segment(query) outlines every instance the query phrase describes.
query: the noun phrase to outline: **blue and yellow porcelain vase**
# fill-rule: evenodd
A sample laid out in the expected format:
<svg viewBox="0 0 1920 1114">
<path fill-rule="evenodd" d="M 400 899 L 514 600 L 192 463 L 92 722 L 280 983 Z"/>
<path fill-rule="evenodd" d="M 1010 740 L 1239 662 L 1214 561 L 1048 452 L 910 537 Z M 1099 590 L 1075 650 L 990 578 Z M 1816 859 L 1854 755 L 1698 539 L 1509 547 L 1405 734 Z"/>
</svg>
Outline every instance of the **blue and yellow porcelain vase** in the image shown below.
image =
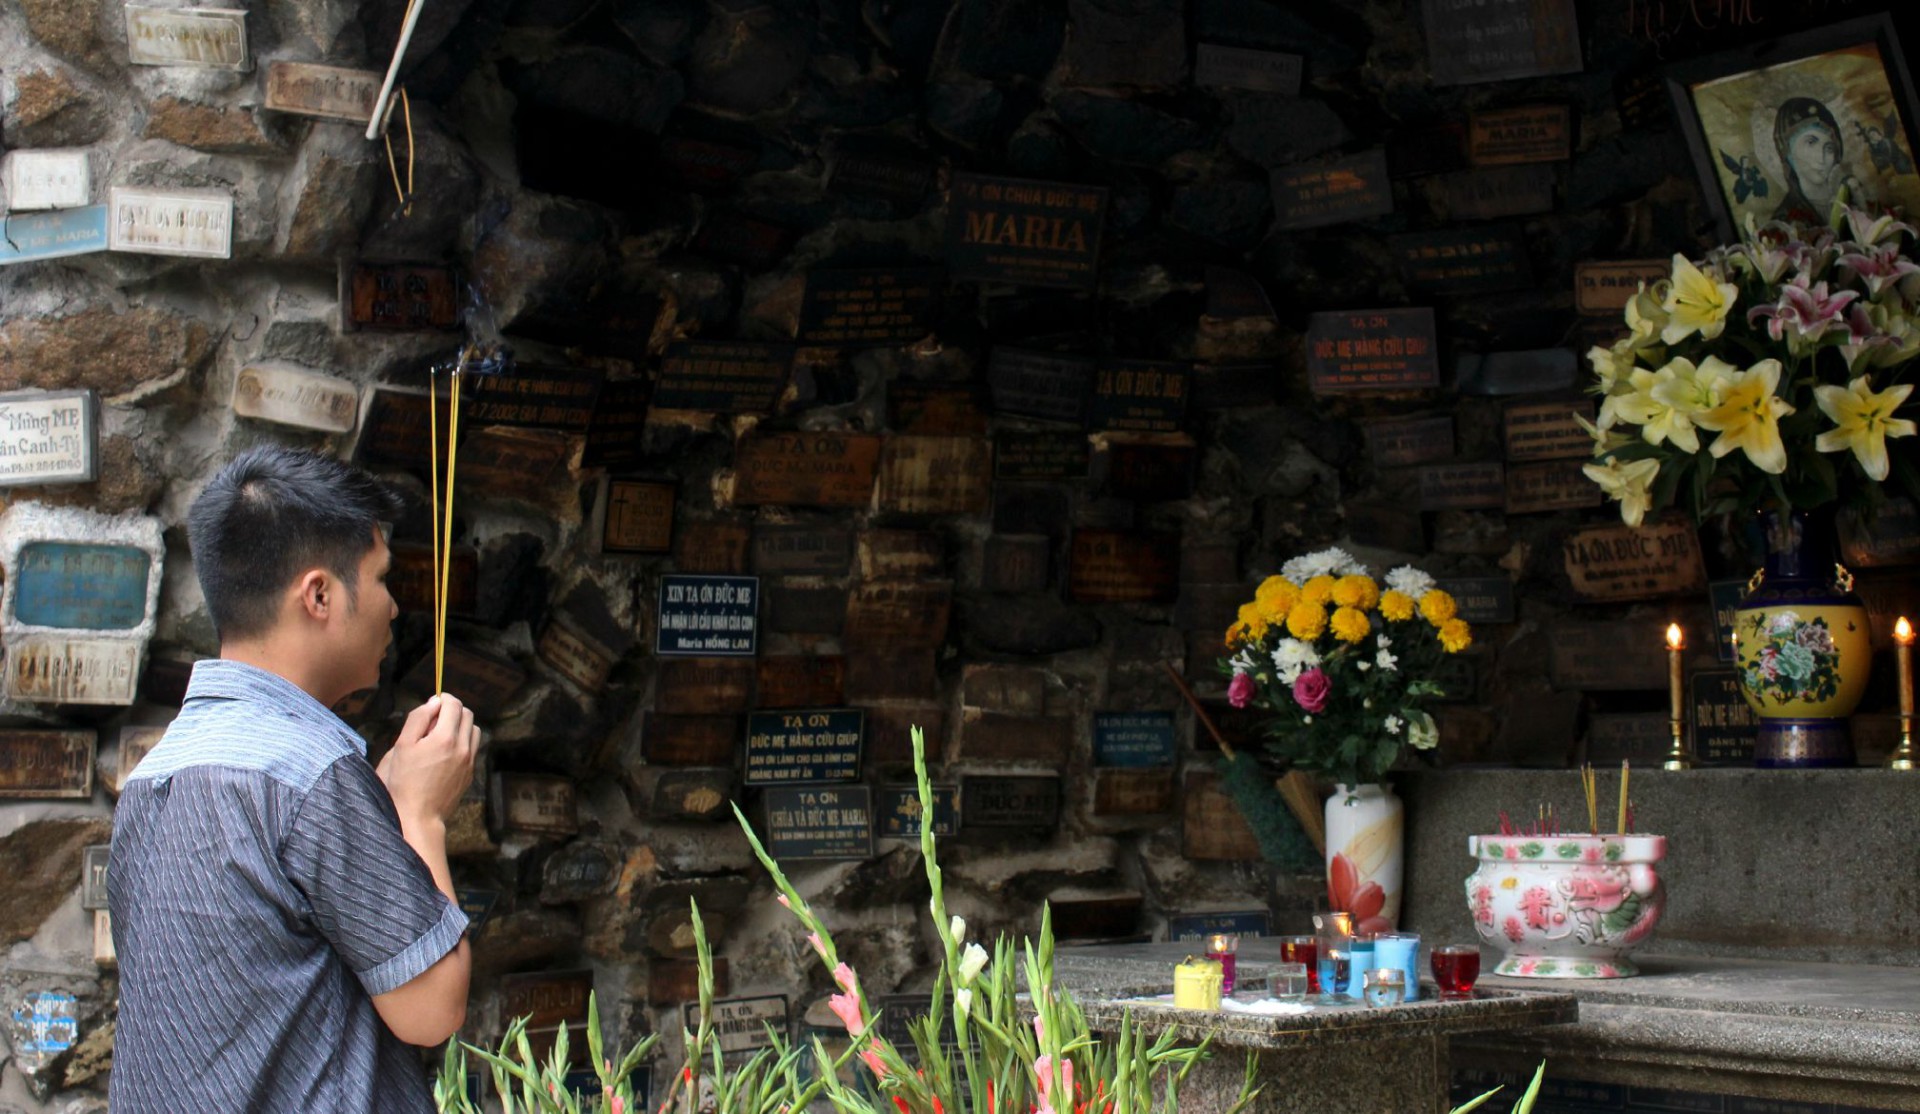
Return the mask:
<svg viewBox="0 0 1920 1114">
<path fill-rule="evenodd" d="M 1832 513 L 1764 511 L 1760 515 L 1767 549 L 1764 567 L 1749 584 L 1735 614 L 1736 661 L 1745 698 L 1761 719 L 1755 750 L 1755 765 L 1762 768 L 1850 767 L 1856 764 L 1847 718 L 1862 698 L 1872 663 L 1868 611 L 1852 590 L 1852 575 L 1838 562 Z"/>
</svg>

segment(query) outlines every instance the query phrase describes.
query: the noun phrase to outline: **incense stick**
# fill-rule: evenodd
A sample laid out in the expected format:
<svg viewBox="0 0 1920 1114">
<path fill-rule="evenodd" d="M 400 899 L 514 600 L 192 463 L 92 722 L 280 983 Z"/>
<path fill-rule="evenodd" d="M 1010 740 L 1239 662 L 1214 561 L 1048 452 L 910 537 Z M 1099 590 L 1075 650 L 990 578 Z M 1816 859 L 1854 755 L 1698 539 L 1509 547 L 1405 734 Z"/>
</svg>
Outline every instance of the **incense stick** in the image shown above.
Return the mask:
<svg viewBox="0 0 1920 1114">
<path fill-rule="evenodd" d="M 1627 834 L 1628 792 L 1629 787 L 1630 769 L 1628 761 L 1623 759 L 1616 830 L 1623 836 Z"/>
<path fill-rule="evenodd" d="M 430 367 L 428 403 L 430 431 L 430 509 L 432 586 L 431 591 L 434 614 L 434 682 L 436 695 L 440 692 L 444 666 L 444 647 L 440 618 L 442 611 L 439 572 L 442 562 L 439 527 L 439 456 L 441 451 L 437 419 L 437 369 Z"/>
<path fill-rule="evenodd" d="M 457 454 L 461 371 L 467 359 L 465 350 L 451 375 L 449 431 L 448 435 L 446 489 L 443 509 L 444 525 L 442 532 L 444 540 L 438 577 L 436 644 L 439 655 L 443 661 L 449 606 L 450 567 L 452 562 L 453 514 Z M 441 677 L 436 676 L 436 689 L 440 686 Z"/>
<path fill-rule="evenodd" d="M 1580 772 L 1589 821 L 1589 833 L 1598 836 L 1597 809 L 1597 785 L 1594 771 L 1590 763 L 1583 763 Z"/>
</svg>

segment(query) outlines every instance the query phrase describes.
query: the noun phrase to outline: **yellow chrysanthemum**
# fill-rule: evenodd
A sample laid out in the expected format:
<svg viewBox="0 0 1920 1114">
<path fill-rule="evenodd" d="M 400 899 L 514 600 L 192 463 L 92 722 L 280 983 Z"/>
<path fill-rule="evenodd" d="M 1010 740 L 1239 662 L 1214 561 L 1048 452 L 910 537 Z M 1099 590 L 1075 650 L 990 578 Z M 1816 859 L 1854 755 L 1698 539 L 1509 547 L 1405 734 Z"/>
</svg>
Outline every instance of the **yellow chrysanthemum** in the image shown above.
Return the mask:
<svg viewBox="0 0 1920 1114">
<path fill-rule="evenodd" d="M 1405 621 L 1412 618 L 1415 613 L 1416 605 L 1412 597 L 1398 591 L 1390 590 L 1381 595 L 1379 608 L 1383 616 L 1390 621 Z"/>
<path fill-rule="evenodd" d="M 1371 629 L 1371 625 L 1364 611 L 1351 607 L 1343 606 L 1335 610 L 1331 617 L 1331 629 L 1335 636 L 1341 640 L 1350 643 L 1356 643 L 1367 636 Z"/>
<path fill-rule="evenodd" d="M 1439 624 L 1437 633 L 1443 649 L 1448 653 L 1457 653 L 1470 645 L 1472 641 L 1471 628 L 1466 621 L 1453 617 Z"/>
<path fill-rule="evenodd" d="M 1326 630 L 1328 619 L 1326 608 L 1321 604 L 1303 599 L 1296 603 L 1289 613 L 1286 622 L 1287 631 L 1294 637 L 1307 642 L 1316 638 Z"/>
<path fill-rule="evenodd" d="M 1237 622 L 1226 630 L 1223 640 L 1226 649 L 1235 649 L 1242 645 L 1246 638 L 1247 628 L 1245 624 Z"/>
<path fill-rule="evenodd" d="M 1237 613 L 1238 625 L 1249 627 L 1266 621 L 1257 600 L 1240 606 Z"/>
<path fill-rule="evenodd" d="M 1301 600 L 1316 605 L 1325 605 L 1331 600 L 1334 588 L 1337 582 L 1335 577 L 1323 574 L 1312 577 L 1301 587 Z"/>
<path fill-rule="evenodd" d="M 1355 574 L 1340 577 L 1332 591 L 1332 602 L 1342 607 L 1353 608 L 1364 611 L 1373 609 L 1379 600 L 1379 587 L 1369 576 Z"/>
<path fill-rule="evenodd" d="M 1441 589 L 1433 589 L 1423 594 L 1419 601 L 1419 611 L 1431 623 L 1438 626 L 1454 618 L 1457 611 L 1456 602 L 1450 594 Z"/>
<path fill-rule="evenodd" d="M 1299 587 L 1279 575 L 1267 578 L 1257 589 L 1254 602 L 1263 616 L 1271 622 L 1282 622 L 1300 597 Z"/>
</svg>

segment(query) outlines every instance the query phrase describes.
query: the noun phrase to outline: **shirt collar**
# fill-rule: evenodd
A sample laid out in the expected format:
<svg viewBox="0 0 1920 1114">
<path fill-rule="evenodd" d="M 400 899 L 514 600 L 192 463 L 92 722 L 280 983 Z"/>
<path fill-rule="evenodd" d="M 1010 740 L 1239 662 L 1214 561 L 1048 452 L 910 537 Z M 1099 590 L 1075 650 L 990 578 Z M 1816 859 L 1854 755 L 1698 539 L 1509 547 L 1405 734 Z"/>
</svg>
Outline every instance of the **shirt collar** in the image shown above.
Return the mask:
<svg viewBox="0 0 1920 1114">
<path fill-rule="evenodd" d="M 203 659 L 195 662 L 186 693 L 186 701 L 205 700 L 240 700 L 268 705 L 275 713 L 322 730 L 328 730 L 351 742 L 362 756 L 366 755 L 366 741 L 334 713 L 311 695 L 281 675 L 240 662 L 227 659 Z"/>
</svg>

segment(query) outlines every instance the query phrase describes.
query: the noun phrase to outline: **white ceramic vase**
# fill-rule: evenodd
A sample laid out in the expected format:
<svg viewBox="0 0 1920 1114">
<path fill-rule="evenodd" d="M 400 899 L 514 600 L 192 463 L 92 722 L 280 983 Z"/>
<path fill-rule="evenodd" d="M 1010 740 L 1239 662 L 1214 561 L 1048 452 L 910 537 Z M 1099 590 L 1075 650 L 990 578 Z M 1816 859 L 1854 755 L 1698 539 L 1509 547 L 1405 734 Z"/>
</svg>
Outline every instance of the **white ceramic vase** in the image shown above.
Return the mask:
<svg viewBox="0 0 1920 1114">
<path fill-rule="evenodd" d="M 1382 932 L 1396 928 L 1402 897 L 1404 805 L 1385 784 L 1366 784 L 1355 787 L 1338 785 L 1325 803 L 1325 820 L 1329 902 L 1332 908 L 1352 913 L 1353 931 Z"/>
</svg>

